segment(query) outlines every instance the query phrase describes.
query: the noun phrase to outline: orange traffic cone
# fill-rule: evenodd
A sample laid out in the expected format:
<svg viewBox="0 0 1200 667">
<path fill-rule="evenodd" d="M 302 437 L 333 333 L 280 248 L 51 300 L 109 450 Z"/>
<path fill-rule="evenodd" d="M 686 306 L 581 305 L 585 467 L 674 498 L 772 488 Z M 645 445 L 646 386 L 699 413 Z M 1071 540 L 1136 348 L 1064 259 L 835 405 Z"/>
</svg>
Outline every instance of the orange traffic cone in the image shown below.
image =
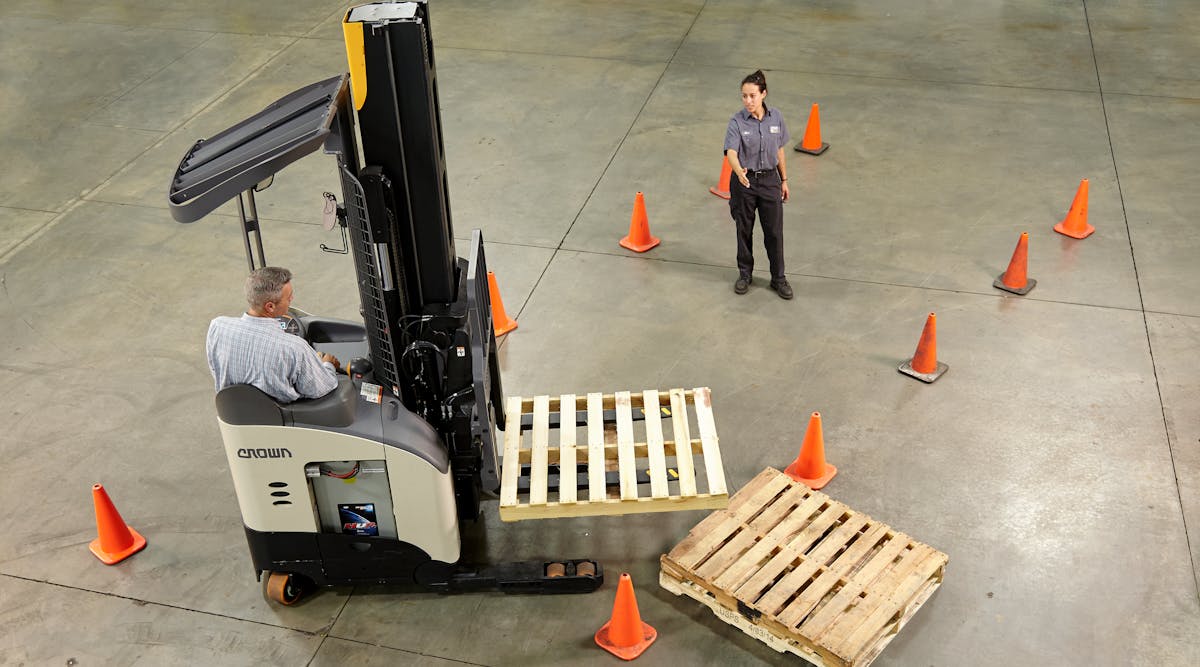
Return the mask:
<svg viewBox="0 0 1200 667">
<path fill-rule="evenodd" d="M 795 146 L 795 151 L 805 153 L 812 155 L 819 155 L 823 153 L 829 148 L 829 144 L 821 142 L 819 111 L 818 104 L 814 103 L 811 109 L 810 115 L 804 136 L 802 142 Z"/>
<path fill-rule="evenodd" d="M 818 490 L 825 486 L 837 473 L 836 467 L 826 462 L 824 453 L 823 434 L 820 412 L 813 412 L 810 419 L 798 457 L 783 471 L 793 479 L 804 484 L 814 490 Z"/>
<path fill-rule="evenodd" d="M 1087 217 L 1089 182 L 1085 177 L 1081 182 L 1065 219 L 1053 227 L 1055 231 L 1073 238 L 1080 239 L 1085 238 L 1094 232 L 1095 228 L 1087 223 Z"/>
<path fill-rule="evenodd" d="M 98 537 L 89 544 L 90 551 L 104 563 L 110 565 L 120 562 L 144 548 L 147 544 L 146 539 L 126 524 L 114 506 L 101 484 L 94 484 L 92 489 L 98 533 Z"/>
<path fill-rule="evenodd" d="M 488 271 L 488 282 L 494 331 L 496 337 L 501 336 L 517 328 L 518 323 L 507 315 L 503 305 L 494 272 Z"/>
<path fill-rule="evenodd" d="M 898 369 L 902 373 L 906 374 L 928 383 L 932 383 L 948 369 L 948 365 L 937 361 L 936 348 L 936 313 L 930 313 L 928 317 L 916 350 L 914 357 L 901 364 Z"/>
<path fill-rule="evenodd" d="M 1036 286 L 1037 280 L 1027 278 L 1027 268 L 1028 236 L 1027 232 L 1022 232 L 1009 264 L 1008 269 L 995 280 L 993 284 L 996 288 L 1020 295 L 1025 295 Z"/>
<path fill-rule="evenodd" d="M 729 184 L 731 179 L 732 169 L 727 157 L 722 160 L 722 170 L 718 181 L 716 185 L 710 188 L 710 193 L 727 200 L 731 197 L 729 189 Z"/>
<path fill-rule="evenodd" d="M 660 243 L 660 239 L 651 236 L 642 192 L 636 192 L 634 206 L 631 218 L 629 234 L 619 241 L 620 245 L 636 252 L 644 252 L 654 247 Z"/>
<path fill-rule="evenodd" d="M 642 654 L 657 638 L 657 630 L 642 621 L 638 609 L 630 575 L 622 572 L 620 579 L 611 617 L 595 634 L 595 640 L 598 645 L 616 656 L 625 660 L 633 660 Z"/>
</svg>

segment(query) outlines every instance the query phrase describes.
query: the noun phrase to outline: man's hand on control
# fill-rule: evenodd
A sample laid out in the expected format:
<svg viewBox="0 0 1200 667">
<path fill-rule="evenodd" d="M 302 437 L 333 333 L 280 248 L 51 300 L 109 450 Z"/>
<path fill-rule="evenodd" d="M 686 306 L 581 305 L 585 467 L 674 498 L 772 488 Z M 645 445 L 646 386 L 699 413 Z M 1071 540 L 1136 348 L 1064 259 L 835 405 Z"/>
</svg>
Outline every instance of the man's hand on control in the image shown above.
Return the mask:
<svg viewBox="0 0 1200 667">
<path fill-rule="evenodd" d="M 329 353 L 319 352 L 318 354 L 321 361 L 330 363 L 334 366 L 335 370 L 340 370 L 341 366 L 339 361 L 336 357 Z"/>
</svg>

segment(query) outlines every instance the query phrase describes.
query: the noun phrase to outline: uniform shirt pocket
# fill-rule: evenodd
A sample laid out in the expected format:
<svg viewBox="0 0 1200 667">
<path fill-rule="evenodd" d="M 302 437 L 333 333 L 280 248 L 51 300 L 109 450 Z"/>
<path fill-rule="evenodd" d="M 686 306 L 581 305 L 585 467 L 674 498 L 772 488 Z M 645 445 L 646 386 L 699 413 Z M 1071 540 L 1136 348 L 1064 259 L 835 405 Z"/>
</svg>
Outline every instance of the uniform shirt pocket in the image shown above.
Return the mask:
<svg viewBox="0 0 1200 667">
<path fill-rule="evenodd" d="M 751 130 L 743 130 L 741 139 L 743 150 L 739 152 L 739 156 L 746 156 L 741 162 L 743 167 L 747 167 L 755 169 L 760 168 L 757 163 L 759 159 L 761 143 L 761 139 L 758 132 Z"/>
</svg>

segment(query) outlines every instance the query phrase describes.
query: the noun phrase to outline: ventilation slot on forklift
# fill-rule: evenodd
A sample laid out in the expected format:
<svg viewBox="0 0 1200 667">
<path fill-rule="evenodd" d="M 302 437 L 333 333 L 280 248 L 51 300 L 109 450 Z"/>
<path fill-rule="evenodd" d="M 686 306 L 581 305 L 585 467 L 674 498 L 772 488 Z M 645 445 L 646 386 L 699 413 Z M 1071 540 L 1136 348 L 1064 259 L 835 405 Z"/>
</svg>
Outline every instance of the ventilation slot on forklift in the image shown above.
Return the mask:
<svg viewBox="0 0 1200 667">
<path fill-rule="evenodd" d="M 272 499 L 272 505 L 277 506 L 293 504 L 290 500 L 282 500 L 281 498 L 290 497 L 290 491 L 279 490 L 288 487 L 287 482 L 276 481 L 266 484 L 270 490 L 269 493 Z"/>
</svg>

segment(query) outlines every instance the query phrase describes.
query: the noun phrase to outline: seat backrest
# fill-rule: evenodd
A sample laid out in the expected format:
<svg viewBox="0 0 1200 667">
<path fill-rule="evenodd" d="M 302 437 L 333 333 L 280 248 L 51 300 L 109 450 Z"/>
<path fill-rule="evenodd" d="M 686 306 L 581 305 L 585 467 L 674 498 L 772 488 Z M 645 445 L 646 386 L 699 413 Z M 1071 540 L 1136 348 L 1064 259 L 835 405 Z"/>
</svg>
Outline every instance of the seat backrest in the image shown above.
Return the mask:
<svg viewBox="0 0 1200 667">
<path fill-rule="evenodd" d="M 254 386 L 246 384 L 231 385 L 218 392 L 215 399 L 218 416 L 223 421 L 232 425 L 254 425 L 291 426 L 297 423 L 336 427 L 350 426 L 355 419 L 357 391 L 351 378 L 340 374 L 337 387 L 327 395 L 316 399 L 303 399 L 282 405 Z"/>
<path fill-rule="evenodd" d="M 222 422 L 234 425 L 263 425 L 282 426 L 284 422 L 279 406 L 272 398 L 254 386 L 246 384 L 236 384 L 225 388 L 218 392 L 215 399 L 217 413 Z"/>
</svg>

